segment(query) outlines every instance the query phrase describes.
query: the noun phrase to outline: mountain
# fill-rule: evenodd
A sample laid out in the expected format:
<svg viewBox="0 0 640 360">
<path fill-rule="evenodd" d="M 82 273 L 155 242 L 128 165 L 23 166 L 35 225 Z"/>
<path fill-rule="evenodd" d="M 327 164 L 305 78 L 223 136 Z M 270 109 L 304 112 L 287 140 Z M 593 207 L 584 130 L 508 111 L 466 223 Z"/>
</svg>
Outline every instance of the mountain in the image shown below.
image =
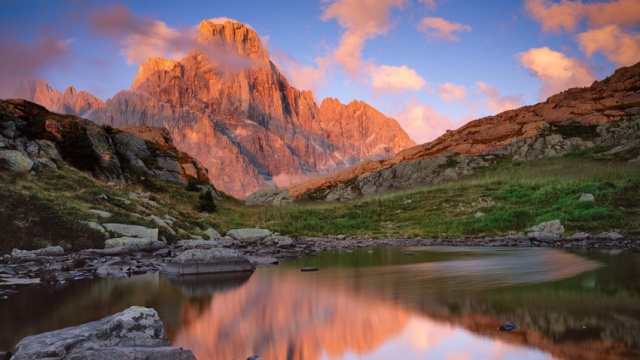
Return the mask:
<svg viewBox="0 0 640 360">
<path fill-rule="evenodd" d="M 74 115 L 82 117 L 86 117 L 91 111 L 104 105 L 103 101 L 86 91 L 76 91 L 76 89 L 70 86 L 66 89 L 64 93 L 53 89 L 43 80 L 36 80 L 30 81 L 23 79 L 19 84 L 15 92 L 15 97 L 29 100 L 46 107 L 50 111 L 58 113 Z"/>
<path fill-rule="evenodd" d="M 597 158 L 625 160 L 640 163 L 640 62 L 630 67 L 620 68 L 611 76 L 601 81 L 594 82 L 590 87 L 570 89 L 550 97 L 544 102 L 472 121 L 456 130 L 450 131 L 431 142 L 409 148 L 400 152 L 388 160 L 376 161 L 365 161 L 347 169 L 292 185 L 285 189 L 256 192 L 247 198 L 250 203 L 281 203 L 282 199 L 347 200 L 398 190 L 408 189 L 454 179 L 474 172 L 476 168 L 489 166 L 503 159 L 524 160 L 563 155 L 569 152 L 589 149 Z"/>
<path fill-rule="evenodd" d="M 208 168 L 210 177 L 219 189 L 239 197 L 269 186 L 283 186 L 348 167 L 365 159 L 386 159 L 415 144 L 394 119 L 388 118 L 364 102 L 356 100 L 344 105 L 334 98 L 325 99 L 319 107 L 310 91 L 301 91 L 291 86 L 273 63 L 256 32 L 243 24 L 229 21 L 219 24 L 204 19 L 199 26 L 200 42 L 207 45 L 199 49 L 194 49 L 180 61 L 158 58 L 152 58 L 141 64 L 130 90 L 120 92 L 103 104 L 77 106 L 80 96 L 60 96 L 41 85 L 26 98 L 56 109 L 68 109 L 74 114 L 82 114 L 97 123 L 117 127 L 142 125 L 167 128 L 179 149 L 192 155 Z"/>
</svg>

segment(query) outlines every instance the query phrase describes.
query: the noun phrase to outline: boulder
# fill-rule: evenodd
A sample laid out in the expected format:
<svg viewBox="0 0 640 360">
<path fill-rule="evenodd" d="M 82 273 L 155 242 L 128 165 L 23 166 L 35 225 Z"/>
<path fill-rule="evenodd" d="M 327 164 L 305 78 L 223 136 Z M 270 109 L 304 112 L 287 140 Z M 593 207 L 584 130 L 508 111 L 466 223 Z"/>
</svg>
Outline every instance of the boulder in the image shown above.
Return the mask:
<svg viewBox="0 0 640 360">
<path fill-rule="evenodd" d="M 617 240 L 624 239 L 624 236 L 616 232 L 604 232 L 595 236 L 597 239 L 602 240 Z"/>
<path fill-rule="evenodd" d="M 525 230 L 525 232 L 528 236 L 531 233 L 551 233 L 559 236 L 563 234 L 565 230 L 561 224 L 559 220 L 555 220 L 551 221 L 542 223 Z"/>
<path fill-rule="evenodd" d="M 109 235 L 105 229 L 104 227 L 97 223 L 88 221 L 81 221 L 79 222 L 87 226 L 92 229 L 96 230 L 100 232 L 107 238 L 109 237 Z"/>
<path fill-rule="evenodd" d="M 208 236 L 209 238 L 209 240 L 216 240 L 222 237 L 220 233 L 214 229 L 213 228 L 209 228 L 203 232 L 203 234 Z"/>
<path fill-rule="evenodd" d="M 22 153 L 18 151 L 12 150 L 0 150 L 0 168 L 4 168 L 10 171 L 23 172 L 29 172 L 34 166 L 34 161 Z"/>
<path fill-rule="evenodd" d="M 176 242 L 176 246 L 182 247 L 188 249 L 192 249 L 196 248 L 203 249 L 208 249 L 219 248 L 220 244 L 216 241 L 212 240 L 199 240 L 181 240 Z"/>
<path fill-rule="evenodd" d="M 588 239 L 592 236 L 591 235 L 587 233 L 583 232 L 578 232 L 580 233 L 577 233 L 567 237 L 566 240 L 571 241 L 580 241 Z"/>
<path fill-rule="evenodd" d="M 193 249 L 185 251 L 170 261 L 161 271 L 164 273 L 172 275 L 189 275 L 218 273 L 235 272 L 254 271 L 255 268 L 246 257 L 236 250 L 232 249 L 218 248 L 212 249 Z"/>
<path fill-rule="evenodd" d="M 244 228 L 240 229 L 234 229 L 227 231 L 226 235 L 236 240 L 240 241 L 244 243 L 255 243 L 271 235 L 272 233 L 270 230 L 257 228 Z"/>
<path fill-rule="evenodd" d="M 166 243 L 159 241 L 155 240 L 151 240 L 143 238 L 122 237 L 120 238 L 116 238 L 110 239 L 105 241 L 105 248 L 108 249 L 117 248 L 121 247 L 128 251 L 155 251 L 160 249 L 166 246 Z"/>
<path fill-rule="evenodd" d="M 580 195 L 579 201 L 595 202 L 595 198 L 593 194 L 588 193 L 584 193 Z"/>
<path fill-rule="evenodd" d="M 102 218 L 108 218 L 112 216 L 112 214 L 108 212 L 95 209 L 91 209 L 88 211 Z"/>
<path fill-rule="evenodd" d="M 148 228 L 142 226 L 126 224 L 112 223 L 106 223 L 102 226 L 109 231 L 112 231 L 125 236 L 142 238 L 154 241 L 158 241 L 158 229 L 154 229 Z"/>
<path fill-rule="evenodd" d="M 12 257 L 23 257 L 46 256 L 60 256 L 64 255 L 64 249 L 60 246 L 54 246 L 31 251 L 15 249 L 11 252 Z"/>
<path fill-rule="evenodd" d="M 163 325 L 156 311 L 148 308 L 134 306 L 121 312 L 90 323 L 27 337 L 18 343 L 13 359 L 17 360 L 36 359 L 128 359 L 132 360 L 153 359 L 165 359 L 196 360 L 191 351 L 171 346 L 165 334 Z"/>
</svg>

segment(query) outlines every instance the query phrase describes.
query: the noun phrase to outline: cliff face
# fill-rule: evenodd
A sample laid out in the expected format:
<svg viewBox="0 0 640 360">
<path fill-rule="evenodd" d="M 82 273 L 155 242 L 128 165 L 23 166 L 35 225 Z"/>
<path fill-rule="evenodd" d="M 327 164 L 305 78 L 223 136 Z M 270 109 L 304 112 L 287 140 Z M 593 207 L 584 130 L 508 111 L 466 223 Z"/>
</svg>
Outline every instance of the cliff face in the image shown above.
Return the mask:
<svg viewBox="0 0 640 360">
<path fill-rule="evenodd" d="M 29 100 L 44 106 L 49 110 L 53 112 L 74 115 L 82 117 L 86 117 L 91 111 L 104 105 L 103 101 L 91 94 L 85 91 L 77 92 L 74 87 L 68 86 L 64 93 L 53 89 L 45 82 L 41 80 L 32 80 L 34 81 L 23 80 L 16 91 L 15 97 Z"/>
<path fill-rule="evenodd" d="M 571 89 L 550 97 L 546 102 L 524 107 L 473 121 L 454 131 L 450 131 L 431 142 L 409 148 L 384 161 L 368 161 L 344 170 L 291 185 L 284 196 L 293 198 L 304 197 L 327 200 L 348 200 L 364 196 L 369 196 L 388 191 L 405 189 L 455 179 L 460 176 L 472 173 L 476 167 L 487 166 L 495 161 L 496 156 L 504 156 L 517 160 L 524 160 L 561 155 L 567 152 L 590 148 L 599 145 L 613 147 L 599 157 L 613 157 L 640 163 L 640 63 L 630 67 L 618 69 L 613 75 L 604 80 L 595 82 L 589 87 Z M 250 199 L 254 202 L 272 202 L 272 197 L 259 192 Z M 283 197 L 279 192 L 276 196 Z"/>
<path fill-rule="evenodd" d="M 166 127 L 174 139 L 178 148 L 191 154 L 208 168 L 210 177 L 220 189 L 235 196 L 242 196 L 269 186 L 286 186 L 301 180 L 347 167 L 364 159 L 377 159 L 388 158 L 404 148 L 415 144 L 393 119 L 388 118 L 363 102 L 355 102 L 345 105 L 334 99 L 326 99 L 320 107 L 314 102 L 311 92 L 294 89 L 270 60 L 256 32 L 239 23 L 229 22 L 219 25 L 206 20 L 199 25 L 200 40 L 208 48 L 192 51 L 180 62 L 155 57 L 142 64 L 130 90 L 120 92 L 98 109 L 89 114 L 90 119 L 100 124 L 108 124 L 115 127 L 141 125 Z M 211 48 L 217 53 L 208 53 Z"/>
<path fill-rule="evenodd" d="M 63 115 L 51 112 L 37 104 L 22 100 L 0 100 L 0 170 L 25 172 L 38 171 L 44 167 L 55 169 L 63 162 L 90 174 L 94 177 L 106 181 L 131 179 L 135 177 L 152 176 L 162 180 L 187 185 L 187 179 L 207 181 L 207 172 L 197 161 L 187 154 L 179 151 L 175 147 L 168 131 L 162 128 L 134 127 L 118 129 L 103 128 L 90 121 L 71 115 Z"/>
</svg>

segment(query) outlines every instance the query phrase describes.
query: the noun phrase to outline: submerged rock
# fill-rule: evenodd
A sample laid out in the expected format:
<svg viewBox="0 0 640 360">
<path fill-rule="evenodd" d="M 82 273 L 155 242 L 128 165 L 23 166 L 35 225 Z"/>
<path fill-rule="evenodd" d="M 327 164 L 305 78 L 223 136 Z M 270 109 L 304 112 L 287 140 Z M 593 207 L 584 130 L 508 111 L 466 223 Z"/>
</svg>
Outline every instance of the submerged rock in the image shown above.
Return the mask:
<svg viewBox="0 0 640 360">
<path fill-rule="evenodd" d="M 504 331 L 510 331 L 515 329 L 519 326 L 512 322 L 507 322 L 499 327 L 499 330 Z"/>
<path fill-rule="evenodd" d="M 232 272 L 237 272 L 254 271 L 255 268 L 248 259 L 236 250 L 223 248 L 216 248 L 212 249 L 195 249 L 187 250 L 170 261 L 162 270 L 163 273 L 175 275 L 183 275 L 206 274 Z"/>
<path fill-rule="evenodd" d="M 67 358 L 72 359 L 170 359 L 191 360 L 196 358 L 191 351 L 171 346 L 164 332 L 164 327 L 156 311 L 148 308 L 134 306 L 121 312 L 90 323 L 27 337 L 18 343 L 13 359 L 20 360 Z"/>
</svg>

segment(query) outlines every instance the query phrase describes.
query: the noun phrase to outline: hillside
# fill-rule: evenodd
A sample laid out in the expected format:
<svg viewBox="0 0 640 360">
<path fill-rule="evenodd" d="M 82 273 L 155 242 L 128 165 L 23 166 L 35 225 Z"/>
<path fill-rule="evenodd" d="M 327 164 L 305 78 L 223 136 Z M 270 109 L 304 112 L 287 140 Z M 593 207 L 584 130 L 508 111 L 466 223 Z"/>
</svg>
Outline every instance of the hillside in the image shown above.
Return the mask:
<svg viewBox="0 0 640 360">
<path fill-rule="evenodd" d="M 348 169 L 292 185 L 284 189 L 259 192 L 247 198 L 250 203 L 270 203 L 277 199 L 348 200 L 453 180 L 472 173 L 478 169 L 498 163 L 501 159 L 526 160 L 558 156 L 574 151 L 593 151 L 596 158 L 622 160 L 640 164 L 640 63 L 633 66 L 619 69 L 611 76 L 601 81 L 594 82 L 590 87 L 570 89 L 549 98 L 543 103 L 527 106 L 470 122 L 456 130 L 450 131 L 431 142 L 404 150 L 388 160 L 366 161 Z"/>
</svg>

